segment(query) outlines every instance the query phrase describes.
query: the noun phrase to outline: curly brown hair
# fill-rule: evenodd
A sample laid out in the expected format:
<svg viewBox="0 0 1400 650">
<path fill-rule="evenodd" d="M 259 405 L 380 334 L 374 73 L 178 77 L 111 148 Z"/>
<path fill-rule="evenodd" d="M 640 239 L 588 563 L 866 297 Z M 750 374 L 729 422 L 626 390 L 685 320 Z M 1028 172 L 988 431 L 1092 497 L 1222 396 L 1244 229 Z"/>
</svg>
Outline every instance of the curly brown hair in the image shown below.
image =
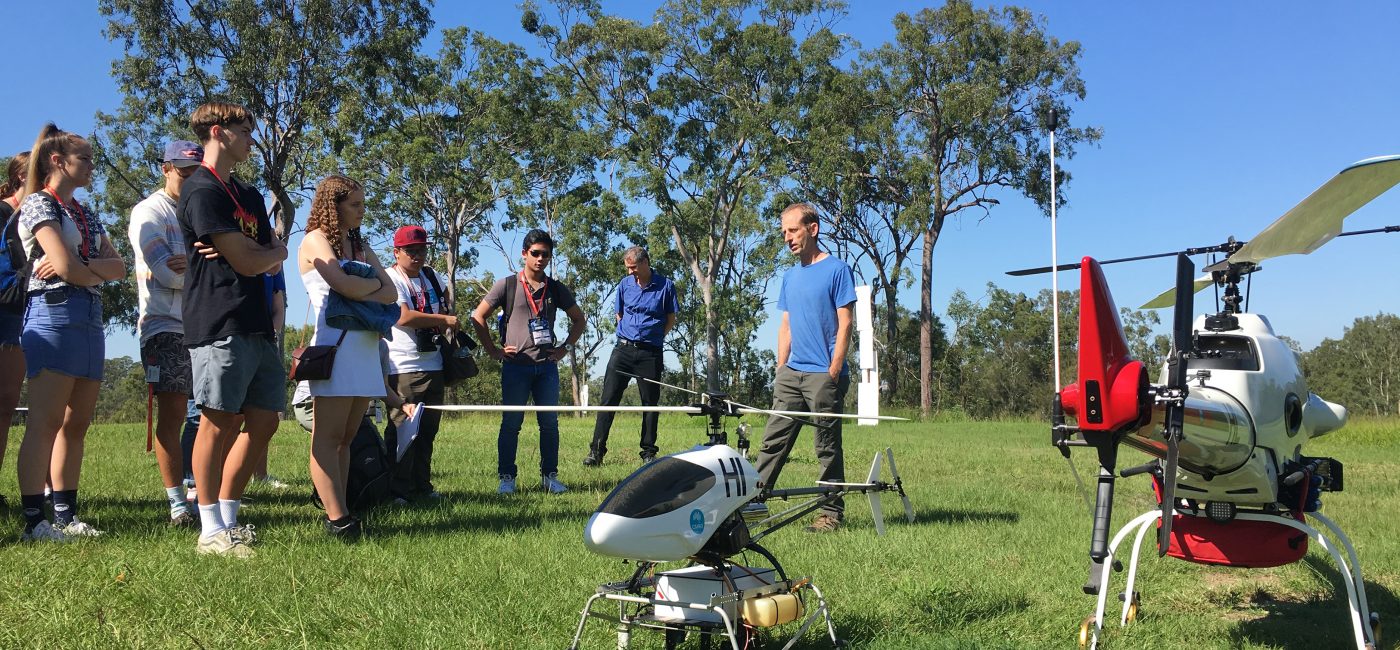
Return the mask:
<svg viewBox="0 0 1400 650">
<path fill-rule="evenodd" d="M 337 205 L 356 190 L 362 190 L 360 183 L 348 177 L 337 174 L 326 177 L 318 184 L 311 205 L 307 223 L 307 232 L 320 230 L 328 239 L 337 258 L 346 260 L 341 243 L 342 228 Z M 348 234 L 352 250 L 352 258 L 362 250 L 359 228 L 353 228 Z"/>
</svg>

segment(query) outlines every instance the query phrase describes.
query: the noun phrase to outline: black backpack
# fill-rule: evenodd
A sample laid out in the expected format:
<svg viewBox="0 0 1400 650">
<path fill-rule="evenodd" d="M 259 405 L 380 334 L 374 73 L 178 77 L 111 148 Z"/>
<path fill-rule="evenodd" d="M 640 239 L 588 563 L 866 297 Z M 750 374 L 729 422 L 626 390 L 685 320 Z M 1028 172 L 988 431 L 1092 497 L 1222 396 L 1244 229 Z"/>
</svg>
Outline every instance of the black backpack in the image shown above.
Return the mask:
<svg viewBox="0 0 1400 650">
<path fill-rule="evenodd" d="M 377 428 L 369 416 L 365 416 L 350 446 L 350 465 L 347 484 L 347 505 L 351 511 L 361 511 L 385 501 L 390 493 L 388 453 Z M 313 488 L 312 499 L 317 508 L 324 508 L 317 492 Z"/>
</svg>

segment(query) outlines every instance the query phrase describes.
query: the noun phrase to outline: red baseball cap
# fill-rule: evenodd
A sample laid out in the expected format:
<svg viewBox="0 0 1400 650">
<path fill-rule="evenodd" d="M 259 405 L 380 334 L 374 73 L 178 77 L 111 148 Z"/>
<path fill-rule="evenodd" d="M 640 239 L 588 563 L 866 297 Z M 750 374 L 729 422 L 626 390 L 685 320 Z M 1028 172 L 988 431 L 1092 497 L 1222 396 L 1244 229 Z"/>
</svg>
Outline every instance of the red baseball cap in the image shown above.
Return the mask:
<svg viewBox="0 0 1400 650">
<path fill-rule="evenodd" d="M 426 231 L 423 227 L 415 225 L 410 225 L 401 227 L 395 231 L 393 239 L 393 246 L 397 248 L 416 245 L 424 245 L 428 244 L 428 236 Z"/>
</svg>

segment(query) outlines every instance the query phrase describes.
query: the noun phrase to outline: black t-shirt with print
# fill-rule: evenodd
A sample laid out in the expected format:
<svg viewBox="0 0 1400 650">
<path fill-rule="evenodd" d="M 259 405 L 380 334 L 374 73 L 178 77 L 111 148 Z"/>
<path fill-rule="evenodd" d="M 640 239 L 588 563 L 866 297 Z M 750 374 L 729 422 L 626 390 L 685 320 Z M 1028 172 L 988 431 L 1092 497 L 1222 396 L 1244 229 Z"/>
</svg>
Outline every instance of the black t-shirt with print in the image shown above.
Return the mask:
<svg viewBox="0 0 1400 650">
<path fill-rule="evenodd" d="M 264 275 L 240 276 L 224 257 L 210 260 L 196 253 L 192 244 L 189 249 L 182 310 L 185 343 L 187 347 L 203 346 L 234 334 L 273 334 L 271 311 L 266 298 Z M 271 243 L 272 229 L 262 196 L 255 189 L 230 177 L 227 188 L 208 168 L 200 167 L 183 183 L 177 208 L 177 217 L 186 242 L 213 243 L 212 234 L 228 232 L 241 232 L 263 245 Z M 240 206 L 253 219 L 246 224 L 236 216 Z M 230 192 L 237 197 L 236 203 Z"/>
</svg>

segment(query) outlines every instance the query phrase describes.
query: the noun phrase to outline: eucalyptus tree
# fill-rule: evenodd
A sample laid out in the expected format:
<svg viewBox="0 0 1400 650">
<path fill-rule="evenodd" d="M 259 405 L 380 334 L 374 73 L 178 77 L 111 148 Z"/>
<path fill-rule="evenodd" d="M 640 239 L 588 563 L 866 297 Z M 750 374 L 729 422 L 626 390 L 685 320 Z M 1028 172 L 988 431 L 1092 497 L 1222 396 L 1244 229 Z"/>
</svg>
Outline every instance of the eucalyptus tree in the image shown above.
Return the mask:
<svg viewBox="0 0 1400 650">
<path fill-rule="evenodd" d="M 313 188 L 318 175 L 336 165 L 330 160 L 343 137 L 330 126 L 343 106 L 354 102 L 362 115 L 379 113 L 398 69 L 407 62 L 432 24 L 424 0 L 305 0 L 297 2 L 255 0 L 100 0 L 99 9 L 108 19 L 106 36 L 124 46 L 124 55 L 112 63 L 113 73 L 123 97 L 115 115 L 100 114 L 98 135 L 111 176 L 125 165 L 117 160 L 152 161 L 153 143 L 178 135 L 188 137 L 188 117 L 198 105 L 215 99 L 241 104 L 256 116 L 254 168 L 260 185 L 274 197 L 271 215 L 280 237 L 291 236 L 297 199 Z"/>
<path fill-rule="evenodd" d="M 786 153 L 782 132 L 803 79 L 798 52 L 812 34 L 825 34 L 838 5 L 824 0 L 673 0 L 662 5 L 649 26 L 604 14 L 596 0 L 561 0 L 555 4 L 558 25 L 547 22 L 533 4 L 526 5 L 522 26 L 540 36 L 556 64 L 570 75 L 575 94 L 590 104 L 584 126 L 603 135 L 608 146 L 607 159 L 618 163 L 624 194 L 654 207 L 703 306 L 706 387 L 718 390 L 722 337 L 731 324 L 721 317 L 724 283 L 746 277 L 733 268 L 754 261 L 732 253 L 777 236 L 776 215 L 758 211 L 773 184 L 774 168 Z"/>
<path fill-rule="evenodd" d="M 1071 127 L 1071 101 L 1084 99 L 1086 86 L 1079 76 L 1080 45 L 1076 41 L 1062 42 L 1046 33 L 1043 19 L 1022 8 L 978 9 L 966 0 L 949 0 L 943 7 L 895 16 L 895 40 L 863 56 L 866 63 L 884 69 L 888 91 L 885 104 L 876 110 L 891 115 L 904 148 L 914 155 L 914 166 L 907 172 L 911 195 L 928 197 L 913 231 L 923 240 L 920 270 L 920 346 L 921 408 L 928 414 L 932 403 L 933 342 L 932 321 L 932 257 L 947 219 L 967 213 L 985 217 L 997 202 L 996 193 L 1007 190 L 1025 194 L 1044 210 L 1050 207 L 1049 161 L 1041 125 L 1052 111 L 1059 116 L 1056 144 L 1059 157 L 1072 158 L 1076 145 L 1096 142 L 1102 134 L 1096 127 Z M 1060 167 L 1057 180 L 1062 188 L 1070 176 Z"/>
</svg>

